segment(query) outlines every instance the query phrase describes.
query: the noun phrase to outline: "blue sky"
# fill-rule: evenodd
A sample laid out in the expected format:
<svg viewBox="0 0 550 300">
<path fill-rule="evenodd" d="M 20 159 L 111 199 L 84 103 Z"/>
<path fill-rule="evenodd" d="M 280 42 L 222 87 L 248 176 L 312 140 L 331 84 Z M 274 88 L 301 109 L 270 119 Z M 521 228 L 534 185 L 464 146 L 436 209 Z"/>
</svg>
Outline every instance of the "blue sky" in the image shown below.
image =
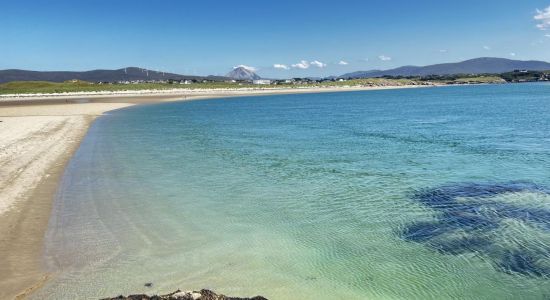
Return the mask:
<svg viewBox="0 0 550 300">
<path fill-rule="evenodd" d="M 391 68 L 403 65 L 421 65 L 456 61 L 483 56 L 489 56 L 550 61 L 550 0 L 524 0 L 398 1 L 394 0 L 350 1 L 140 1 L 89 0 L 63 1 L 0 0 L 0 69 L 13 68 L 40 70 L 85 70 L 103 68 L 111 69 L 132 66 L 196 75 L 223 75 L 239 64 L 254 67 L 260 75 L 267 77 L 310 76 L 339 75 L 350 71 Z"/>
</svg>

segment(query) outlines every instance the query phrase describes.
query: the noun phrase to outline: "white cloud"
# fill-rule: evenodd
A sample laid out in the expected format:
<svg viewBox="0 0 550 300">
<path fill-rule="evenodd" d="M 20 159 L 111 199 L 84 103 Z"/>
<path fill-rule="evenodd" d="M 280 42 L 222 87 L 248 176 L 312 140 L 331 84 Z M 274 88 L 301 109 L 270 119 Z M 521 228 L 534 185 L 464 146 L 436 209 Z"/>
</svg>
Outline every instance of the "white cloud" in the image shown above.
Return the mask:
<svg viewBox="0 0 550 300">
<path fill-rule="evenodd" d="M 308 69 L 310 67 L 309 62 L 305 61 L 306 60 L 302 60 L 298 63 L 290 65 L 294 68 L 304 69 Z"/>
<path fill-rule="evenodd" d="M 542 30 L 546 30 L 550 29 L 550 6 L 542 10 L 537 9 L 537 13 L 534 17 L 534 19 L 540 23 L 536 25 L 536 27 Z"/>
<path fill-rule="evenodd" d="M 483 49 L 487 50 L 487 51 L 491 50 L 491 47 L 486 45 L 482 47 L 484 48 Z"/>
<path fill-rule="evenodd" d="M 446 53 L 449 51 L 446 49 L 440 49 L 439 52 L 442 53 Z"/>
<path fill-rule="evenodd" d="M 316 60 L 315 61 L 311 61 L 310 64 L 319 68 L 323 68 L 327 66 L 326 64 Z"/>
<path fill-rule="evenodd" d="M 276 69 L 281 69 L 288 70 L 290 69 L 287 65 L 283 64 L 275 64 L 272 66 Z"/>
<path fill-rule="evenodd" d="M 327 66 L 328 65 L 324 63 L 316 60 L 309 62 L 305 60 L 301 60 L 299 63 L 293 64 L 291 66 L 292 68 L 307 69 L 313 66 L 320 68 L 323 68 Z"/>
<path fill-rule="evenodd" d="M 511 51 L 510 56 L 516 56 L 516 53 L 512 52 Z"/>
<path fill-rule="evenodd" d="M 550 34 L 545 34 L 545 38 L 546 37 L 550 38 Z"/>
<path fill-rule="evenodd" d="M 257 68 L 250 66 L 243 65 L 239 65 L 232 68 L 236 69 L 239 68 L 243 68 L 253 72 L 257 71 Z"/>
<path fill-rule="evenodd" d="M 378 58 L 383 61 L 391 61 L 392 59 L 391 57 L 384 55 L 380 55 Z"/>
<path fill-rule="evenodd" d="M 340 65 L 348 65 L 349 63 L 345 61 L 342 60 L 337 63 Z"/>
</svg>

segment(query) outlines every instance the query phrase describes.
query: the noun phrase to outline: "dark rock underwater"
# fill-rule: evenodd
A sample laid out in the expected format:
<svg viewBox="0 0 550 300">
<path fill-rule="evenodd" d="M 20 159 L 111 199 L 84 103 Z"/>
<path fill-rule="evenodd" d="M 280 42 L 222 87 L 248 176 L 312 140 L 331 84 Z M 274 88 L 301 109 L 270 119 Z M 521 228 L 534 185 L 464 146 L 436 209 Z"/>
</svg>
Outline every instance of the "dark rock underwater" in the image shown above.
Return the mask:
<svg viewBox="0 0 550 300">
<path fill-rule="evenodd" d="M 498 196 L 515 193 L 532 193 L 544 196 L 550 195 L 550 189 L 542 186 L 527 182 L 510 182 L 497 184 L 471 183 L 444 186 L 437 188 L 423 190 L 413 195 L 412 200 L 432 209 L 436 212 L 435 220 L 416 222 L 409 225 L 399 233 L 402 238 L 408 241 L 420 243 L 443 254 L 458 255 L 465 253 L 474 253 L 489 259 L 496 269 L 506 273 L 540 277 L 550 277 L 550 246 L 534 238 L 529 238 L 517 231 L 505 234 L 507 227 L 515 222 L 550 238 L 550 210 L 547 205 L 543 206 L 534 206 L 527 203 L 512 203 L 499 201 Z"/>
</svg>

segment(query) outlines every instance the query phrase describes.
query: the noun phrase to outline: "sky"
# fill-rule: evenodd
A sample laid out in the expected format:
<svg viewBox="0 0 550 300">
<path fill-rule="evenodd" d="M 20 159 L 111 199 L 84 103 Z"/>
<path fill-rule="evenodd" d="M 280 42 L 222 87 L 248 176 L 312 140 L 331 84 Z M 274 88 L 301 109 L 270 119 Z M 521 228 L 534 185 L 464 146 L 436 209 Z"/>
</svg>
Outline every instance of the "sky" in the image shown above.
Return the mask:
<svg viewBox="0 0 550 300">
<path fill-rule="evenodd" d="M 387 69 L 404 65 L 426 65 L 487 56 L 526 60 L 539 60 L 550 61 L 550 0 L 475 0 L 447 1 L 435 0 L 399 1 L 395 0 L 299 1 L 254 1 L 84 0 L 73 1 L 57 0 L 0 0 L 0 69 L 65 70 L 115 69 L 132 66 L 190 75 L 223 75 L 240 65 L 252 68 L 263 77 L 282 78 L 306 76 L 327 76 L 362 70 Z"/>
</svg>

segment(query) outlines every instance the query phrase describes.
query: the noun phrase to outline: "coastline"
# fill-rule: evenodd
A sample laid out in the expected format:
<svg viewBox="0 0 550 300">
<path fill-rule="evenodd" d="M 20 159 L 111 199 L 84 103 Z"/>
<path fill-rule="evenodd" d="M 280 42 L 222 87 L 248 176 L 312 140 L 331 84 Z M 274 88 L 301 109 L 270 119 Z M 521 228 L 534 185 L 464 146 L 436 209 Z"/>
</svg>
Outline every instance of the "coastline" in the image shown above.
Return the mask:
<svg viewBox="0 0 550 300">
<path fill-rule="evenodd" d="M 2 178 L 7 178 L 0 186 L 0 222 L 5 225 L 0 228 L 0 255 L 4 262 L 0 266 L 0 299 L 21 299 L 41 286 L 48 278 L 42 267 L 42 254 L 44 237 L 56 191 L 66 165 L 80 144 L 94 120 L 105 112 L 134 105 L 167 102 L 231 97 L 308 93 L 359 91 L 422 87 L 428 86 L 383 86 L 381 87 L 348 87 L 326 88 L 288 89 L 198 90 L 119 93 L 115 92 L 103 93 L 73 93 L 58 95 L 8 96 L 4 95 L 0 96 L 0 162 Z"/>
<path fill-rule="evenodd" d="M 126 98 L 133 98 L 137 97 L 154 98 L 150 100 L 175 100 L 175 98 L 188 97 L 195 99 L 195 97 L 224 97 L 254 95 L 290 94 L 311 93 L 334 92 L 357 91 L 408 88 L 438 86 L 438 84 L 427 84 L 425 85 L 405 85 L 373 86 L 353 86 L 321 87 L 317 86 L 307 87 L 285 88 L 247 88 L 225 89 L 188 89 L 146 90 L 108 91 L 86 92 L 53 93 L 45 94 L 0 94 L 0 103 L 11 102 L 19 102 L 33 100 L 57 100 L 92 99 L 99 101 L 108 97 L 112 101 L 118 102 Z"/>
</svg>

